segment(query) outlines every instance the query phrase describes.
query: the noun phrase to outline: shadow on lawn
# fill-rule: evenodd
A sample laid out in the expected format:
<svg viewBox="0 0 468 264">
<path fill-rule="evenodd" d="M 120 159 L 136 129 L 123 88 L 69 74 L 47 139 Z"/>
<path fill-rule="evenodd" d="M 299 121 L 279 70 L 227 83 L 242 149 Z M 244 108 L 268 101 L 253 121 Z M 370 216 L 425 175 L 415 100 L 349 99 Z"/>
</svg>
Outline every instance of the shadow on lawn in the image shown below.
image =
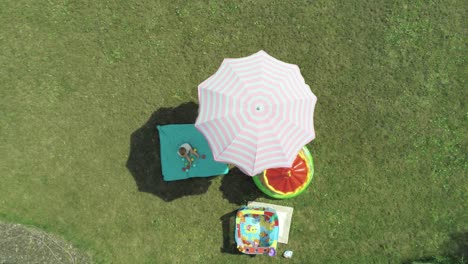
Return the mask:
<svg viewBox="0 0 468 264">
<path fill-rule="evenodd" d="M 222 183 L 219 190 L 223 193 L 223 198 L 227 199 L 231 203 L 241 205 L 246 205 L 248 201 L 253 201 L 260 197 L 265 197 L 262 192 L 258 189 L 253 181 L 252 177 L 246 175 L 237 168 L 233 168 L 227 175 L 223 176 Z"/>
<path fill-rule="evenodd" d="M 133 176 L 137 185 L 139 191 L 151 193 L 168 202 L 185 196 L 202 194 L 206 192 L 211 184 L 213 177 L 203 178 L 192 178 L 185 180 L 167 182 L 163 180 L 162 173 L 160 155 L 160 144 L 157 125 L 180 124 L 191 124 L 195 123 L 198 112 L 198 105 L 192 102 L 188 102 L 180 105 L 174 108 L 162 108 L 153 113 L 147 122 L 141 127 L 132 133 L 130 140 L 130 153 L 126 166 Z M 262 194 L 256 187 L 251 178 L 235 168 L 223 177 L 220 189 L 223 193 L 223 197 L 231 203 L 240 204 L 244 204 L 248 201 L 252 201 L 261 196 Z"/>
<path fill-rule="evenodd" d="M 403 264 L 423 263 L 440 264 L 461 264 L 468 263 L 468 232 L 461 232 L 461 233 L 450 234 L 450 239 L 441 246 L 444 252 L 442 256 L 430 257 L 426 257 L 415 260 L 407 260 L 403 261 Z"/>
<path fill-rule="evenodd" d="M 221 253 L 226 253 L 230 254 L 239 255 L 241 254 L 237 248 L 234 236 L 235 232 L 235 219 L 237 211 L 238 210 L 234 210 L 234 211 L 228 213 L 224 215 L 220 218 L 222 224 L 223 236 L 223 247 L 220 249 Z"/>
<path fill-rule="evenodd" d="M 198 113 L 198 105 L 192 102 L 188 102 L 180 105 L 174 108 L 162 108 L 153 113 L 147 122 L 141 127 L 132 133 L 130 140 L 130 153 L 126 165 L 133 176 L 136 182 L 139 191 L 151 193 L 168 202 L 184 196 L 201 194 L 206 192 L 211 184 L 212 177 L 208 178 L 193 178 L 185 180 L 167 182 L 163 180 L 162 175 L 160 155 L 160 143 L 156 125 L 181 124 L 194 124 Z"/>
</svg>

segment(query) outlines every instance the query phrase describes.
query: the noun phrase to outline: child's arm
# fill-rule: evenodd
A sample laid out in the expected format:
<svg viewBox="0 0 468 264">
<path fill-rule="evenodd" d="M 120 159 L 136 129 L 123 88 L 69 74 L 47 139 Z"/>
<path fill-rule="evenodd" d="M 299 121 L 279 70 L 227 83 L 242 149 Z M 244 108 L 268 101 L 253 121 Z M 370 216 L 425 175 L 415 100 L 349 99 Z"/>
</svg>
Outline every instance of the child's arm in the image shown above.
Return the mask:
<svg viewBox="0 0 468 264">
<path fill-rule="evenodd" d="M 197 157 L 198 158 L 199 158 L 199 154 L 194 151 L 191 149 L 190 148 L 190 153 L 191 153 Z"/>
<path fill-rule="evenodd" d="M 192 162 L 188 154 L 183 155 L 185 156 L 185 158 L 189 161 L 190 167 L 192 164 Z"/>
</svg>

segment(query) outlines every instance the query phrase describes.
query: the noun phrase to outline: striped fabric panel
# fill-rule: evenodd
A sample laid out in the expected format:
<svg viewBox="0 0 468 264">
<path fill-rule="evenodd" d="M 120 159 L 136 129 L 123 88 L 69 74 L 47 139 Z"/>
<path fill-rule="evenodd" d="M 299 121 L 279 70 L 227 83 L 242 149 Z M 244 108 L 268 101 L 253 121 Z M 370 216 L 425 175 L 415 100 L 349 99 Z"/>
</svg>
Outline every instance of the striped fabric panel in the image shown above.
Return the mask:
<svg viewBox="0 0 468 264">
<path fill-rule="evenodd" d="M 215 159 L 222 162 L 233 163 L 249 175 L 255 175 L 268 168 L 290 166 L 300 149 L 315 137 L 315 133 L 313 125 L 313 113 L 317 99 L 305 82 L 297 65 L 286 63 L 273 58 L 263 50 L 248 57 L 233 59 L 225 59 L 217 72 L 199 85 L 199 101 L 200 105 L 199 114 L 195 125 L 206 138 L 210 145 Z"/>
</svg>

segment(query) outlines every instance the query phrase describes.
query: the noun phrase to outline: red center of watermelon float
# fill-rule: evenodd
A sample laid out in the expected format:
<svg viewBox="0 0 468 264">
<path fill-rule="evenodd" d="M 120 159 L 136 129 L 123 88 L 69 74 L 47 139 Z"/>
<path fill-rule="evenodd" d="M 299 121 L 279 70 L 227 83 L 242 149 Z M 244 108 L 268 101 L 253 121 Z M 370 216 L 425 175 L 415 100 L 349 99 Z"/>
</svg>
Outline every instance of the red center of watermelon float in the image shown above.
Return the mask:
<svg viewBox="0 0 468 264">
<path fill-rule="evenodd" d="M 268 189 L 277 193 L 286 195 L 291 194 L 298 192 L 304 188 L 309 181 L 310 175 L 306 156 L 301 152 L 297 156 L 293 163 L 291 168 L 274 168 L 265 170 L 262 181 L 263 181 Z"/>
</svg>

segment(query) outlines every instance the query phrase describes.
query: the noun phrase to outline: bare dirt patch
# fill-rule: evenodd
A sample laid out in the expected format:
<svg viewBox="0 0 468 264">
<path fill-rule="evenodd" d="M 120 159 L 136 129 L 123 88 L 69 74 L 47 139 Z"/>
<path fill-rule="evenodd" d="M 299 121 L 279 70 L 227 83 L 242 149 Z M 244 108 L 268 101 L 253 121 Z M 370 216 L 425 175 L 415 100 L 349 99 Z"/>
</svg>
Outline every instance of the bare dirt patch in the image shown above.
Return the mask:
<svg viewBox="0 0 468 264">
<path fill-rule="evenodd" d="M 75 264 L 80 263 L 92 263 L 91 256 L 79 251 L 68 242 L 63 239 L 40 230 L 33 228 L 17 224 L 12 224 L 0 223 L 0 264 L 27 263 L 71 263 Z"/>
</svg>

